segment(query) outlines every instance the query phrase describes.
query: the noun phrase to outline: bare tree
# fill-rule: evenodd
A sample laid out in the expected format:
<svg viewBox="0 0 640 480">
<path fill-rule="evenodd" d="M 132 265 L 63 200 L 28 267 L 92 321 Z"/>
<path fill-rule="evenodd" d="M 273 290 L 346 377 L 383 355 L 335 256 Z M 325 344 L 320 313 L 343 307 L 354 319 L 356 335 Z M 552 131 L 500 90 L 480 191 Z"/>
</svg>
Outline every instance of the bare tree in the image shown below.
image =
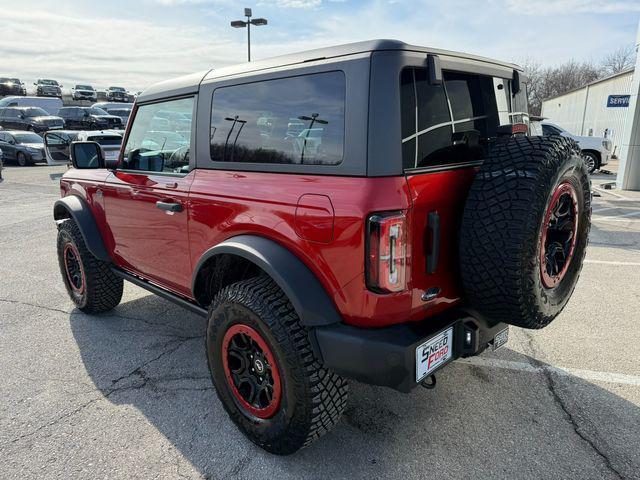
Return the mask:
<svg viewBox="0 0 640 480">
<path fill-rule="evenodd" d="M 621 47 L 605 56 L 600 63 L 603 76 L 612 75 L 632 67 L 635 65 L 636 55 L 635 46 L 632 44 L 622 47 Z"/>
</svg>

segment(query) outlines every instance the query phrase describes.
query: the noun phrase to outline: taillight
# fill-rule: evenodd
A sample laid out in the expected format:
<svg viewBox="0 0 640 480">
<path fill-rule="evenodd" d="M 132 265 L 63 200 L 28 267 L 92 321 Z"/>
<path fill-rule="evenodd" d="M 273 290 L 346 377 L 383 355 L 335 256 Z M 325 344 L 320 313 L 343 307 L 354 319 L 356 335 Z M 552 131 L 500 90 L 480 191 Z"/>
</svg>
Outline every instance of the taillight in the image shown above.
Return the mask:
<svg viewBox="0 0 640 480">
<path fill-rule="evenodd" d="M 367 221 L 367 236 L 366 280 L 368 289 L 380 292 L 396 292 L 405 289 L 407 261 L 406 256 L 406 218 L 404 214 L 399 212 L 391 212 L 389 213 L 378 213 L 370 215 Z"/>
</svg>

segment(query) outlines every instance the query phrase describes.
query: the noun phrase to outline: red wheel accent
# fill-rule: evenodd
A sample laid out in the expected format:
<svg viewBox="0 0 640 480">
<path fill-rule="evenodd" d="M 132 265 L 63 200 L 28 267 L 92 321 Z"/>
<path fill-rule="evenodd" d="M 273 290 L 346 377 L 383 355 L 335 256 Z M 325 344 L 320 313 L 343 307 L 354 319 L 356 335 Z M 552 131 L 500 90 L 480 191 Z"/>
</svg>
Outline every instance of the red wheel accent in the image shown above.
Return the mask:
<svg viewBox="0 0 640 480">
<path fill-rule="evenodd" d="M 230 327 L 225 334 L 222 343 L 222 359 L 225 377 L 233 395 L 242 408 L 251 415 L 260 419 L 267 419 L 274 416 L 280 405 L 282 394 L 282 388 L 279 370 L 274 356 L 270 348 L 260 334 L 253 328 L 243 324 L 235 324 Z"/>
<path fill-rule="evenodd" d="M 543 285 L 548 289 L 555 288 L 563 279 L 571 263 L 575 249 L 579 214 L 576 190 L 570 182 L 562 182 L 556 188 L 553 193 L 546 212 L 542 228 L 540 246 L 540 272 Z"/>
<path fill-rule="evenodd" d="M 80 255 L 76 247 L 73 243 L 66 243 L 63 252 L 63 257 L 67 279 L 68 282 L 74 292 L 80 295 L 85 291 L 85 281 L 86 277 L 82 263 L 80 259 Z"/>
</svg>

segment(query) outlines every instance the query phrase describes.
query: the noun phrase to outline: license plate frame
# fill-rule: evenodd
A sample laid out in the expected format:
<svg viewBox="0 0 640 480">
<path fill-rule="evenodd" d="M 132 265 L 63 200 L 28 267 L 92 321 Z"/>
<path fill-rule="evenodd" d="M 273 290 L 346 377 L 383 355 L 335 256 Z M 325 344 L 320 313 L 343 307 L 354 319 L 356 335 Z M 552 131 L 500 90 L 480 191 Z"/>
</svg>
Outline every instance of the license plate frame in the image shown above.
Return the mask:
<svg viewBox="0 0 640 480">
<path fill-rule="evenodd" d="M 441 367 L 452 361 L 453 355 L 454 326 L 450 326 L 429 338 L 417 347 L 415 351 L 416 369 L 416 383 L 420 383 L 425 378 Z"/>
</svg>

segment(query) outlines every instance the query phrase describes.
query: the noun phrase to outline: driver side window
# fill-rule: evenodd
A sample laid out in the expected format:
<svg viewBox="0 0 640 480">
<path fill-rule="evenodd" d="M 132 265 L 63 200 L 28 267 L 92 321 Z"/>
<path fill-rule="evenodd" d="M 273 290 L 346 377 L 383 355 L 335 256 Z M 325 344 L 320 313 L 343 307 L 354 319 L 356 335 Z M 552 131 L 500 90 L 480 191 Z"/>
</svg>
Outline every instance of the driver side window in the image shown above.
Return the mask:
<svg viewBox="0 0 640 480">
<path fill-rule="evenodd" d="M 140 106 L 136 112 L 126 145 L 120 169 L 182 174 L 189 172 L 189 158 L 194 98 L 190 97 Z"/>
</svg>

